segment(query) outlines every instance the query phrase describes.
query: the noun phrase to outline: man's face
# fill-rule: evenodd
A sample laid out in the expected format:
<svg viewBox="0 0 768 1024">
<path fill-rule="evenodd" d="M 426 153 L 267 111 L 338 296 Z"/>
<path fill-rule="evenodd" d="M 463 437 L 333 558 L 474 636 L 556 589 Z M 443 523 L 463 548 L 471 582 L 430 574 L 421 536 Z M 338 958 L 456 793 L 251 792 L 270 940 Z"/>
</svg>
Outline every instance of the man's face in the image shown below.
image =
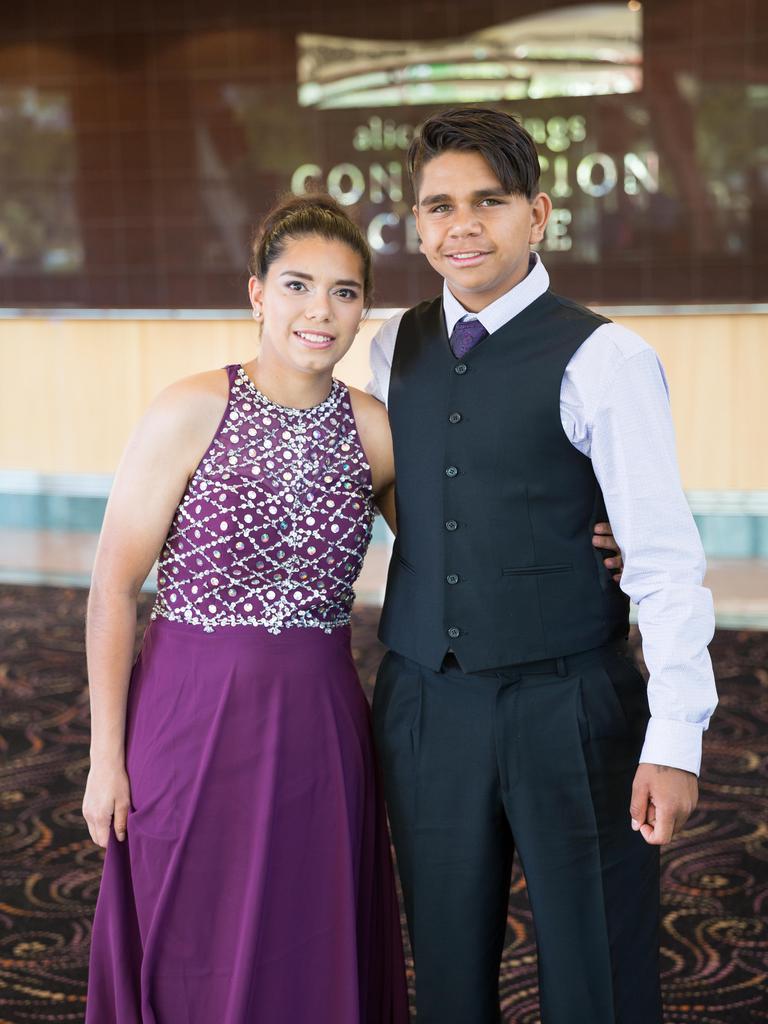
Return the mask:
<svg viewBox="0 0 768 1024">
<path fill-rule="evenodd" d="M 530 245 L 541 240 L 551 208 L 550 198 L 541 192 L 531 201 L 524 196 L 506 194 L 496 176 L 480 153 L 472 151 L 447 151 L 429 161 L 422 168 L 414 212 L 422 250 L 431 265 L 447 282 L 452 293 L 469 311 L 478 312 L 523 280 L 528 271 Z"/>
</svg>

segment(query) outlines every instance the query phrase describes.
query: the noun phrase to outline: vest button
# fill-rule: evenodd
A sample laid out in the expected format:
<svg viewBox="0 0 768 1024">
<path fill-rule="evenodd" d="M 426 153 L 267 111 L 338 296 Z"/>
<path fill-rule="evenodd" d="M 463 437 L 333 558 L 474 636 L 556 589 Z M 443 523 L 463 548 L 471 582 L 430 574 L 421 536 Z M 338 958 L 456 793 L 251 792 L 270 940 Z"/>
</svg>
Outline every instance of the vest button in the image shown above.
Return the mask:
<svg viewBox="0 0 768 1024">
<path fill-rule="evenodd" d="M 468 368 L 466 364 L 462 363 L 457 363 L 454 368 L 454 372 L 458 375 L 462 375 L 466 373 Z"/>
<path fill-rule="evenodd" d="M 450 478 L 456 477 L 458 474 L 458 468 L 454 466 L 448 466 L 445 471 L 445 475 Z"/>
<path fill-rule="evenodd" d="M 454 585 L 459 583 L 459 575 L 451 573 L 446 576 L 446 580 L 449 585 Z"/>
<path fill-rule="evenodd" d="M 445 522 L 445 526 L 446 530 L 451 531 L 455 531 L 458 527 L 458 523 L 454 520 L 449 520 Z"/>
<path fill-rule="evenodd" d="M 450 638 L 453 639 L 460 637 L 461 633 L 460 629 L 454 626 L 448 628 L 447 633 Z"/>
<path fill-rule="evenodd" d="M 452 412 L 449 417 L 449 421 L 451 424 L 455 424 L 459 423 L 462 419 L 461 413 L 456 412 Z"/>
</svg>

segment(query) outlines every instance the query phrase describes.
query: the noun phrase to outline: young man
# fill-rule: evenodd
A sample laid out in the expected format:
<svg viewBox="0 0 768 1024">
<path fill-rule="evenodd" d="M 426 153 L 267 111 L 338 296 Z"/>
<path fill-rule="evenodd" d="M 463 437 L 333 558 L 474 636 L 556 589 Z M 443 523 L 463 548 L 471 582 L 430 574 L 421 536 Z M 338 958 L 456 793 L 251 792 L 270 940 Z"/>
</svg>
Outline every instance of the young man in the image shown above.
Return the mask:
<svg viewBox="0 0 768 1024">
<path fill-rule="evenodd" d="M 640 337 L 551 292 L 544 264 L 529 248 L 542 239 L 552 203 L 538 188 L 539 162 L 531 139 L 514 118 L 490 109 L 455 109 L 429 119 L 410 148 L 409 161 L 422 252 L 444 280 L 443 295 L 387 322 L 373 341 L 371 391 L 388 404 L 395 448 L 398 529 L 379 634 L 388 647 L 375 689 L 374 720 L 416 965 L 418 1024 L 487 1024 L 499 1020 L 498 983 L 513 849 L 517 847 L 526 876 L 537 934 L 542 1024 L 661 1024 L 658 959 L 659 847 L 669 842 L 696 806 L 702 732 L 717 702 L 707 646 L 713 631 L 712 595 L 702 585 L 704 554 L 679 482 L 665 377 L 655 354 Z M 591 527 L 607 513 L 625 561 L 620 593 L 590 541 Z M 628 597 L 637 603 L 649 678 L 648 692 L 626 652 Z"/>
</svg>

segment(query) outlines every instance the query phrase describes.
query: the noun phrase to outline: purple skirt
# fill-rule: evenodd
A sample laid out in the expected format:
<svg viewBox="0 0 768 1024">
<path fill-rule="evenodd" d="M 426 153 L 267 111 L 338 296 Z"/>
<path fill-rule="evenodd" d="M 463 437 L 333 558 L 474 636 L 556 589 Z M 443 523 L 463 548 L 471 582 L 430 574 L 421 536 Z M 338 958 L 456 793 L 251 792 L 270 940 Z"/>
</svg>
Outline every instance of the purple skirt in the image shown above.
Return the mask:
<svg viewBox="0 0 768 1024">
<path fill-rule="evenodd" d="M 348 626 L 328 635 L 317 629 L 292 628 L 277 636 L 249 626 L 225 627 L 209 635 L 199 627 L 158 619 L 150 624 L 132 674 L 127 709 L 126 760 L 132 795 L 125 842 L 119 843 L 111 830 L 93 928 L 85 1024 L 406 1024 L 408 1015 L 401 936 L 384 810 L 372 747 L 369 709 L 351 657 Z"/>
</svg>

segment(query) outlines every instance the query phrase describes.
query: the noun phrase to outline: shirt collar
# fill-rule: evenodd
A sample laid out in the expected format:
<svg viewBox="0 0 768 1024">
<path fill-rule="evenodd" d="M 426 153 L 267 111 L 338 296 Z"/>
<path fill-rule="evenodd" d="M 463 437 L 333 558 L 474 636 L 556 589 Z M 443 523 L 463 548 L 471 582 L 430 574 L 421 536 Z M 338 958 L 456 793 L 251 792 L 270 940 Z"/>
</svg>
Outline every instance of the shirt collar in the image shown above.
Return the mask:
<svg viewBox="0 0 768 1024">
<path fill-rule="evenodd" d="M 443 310 L 447 333 L 450 337 L 458 321 L 465 317 L 469 319 L 478 319 L 489 334 L 492 334 L 517 315 L 549 288 L 549 276 L 538 253 L 531 252 L 528 273 L 524 279 L 502 296 L 476 314 L 468 312 L 452 293 L 444 280 L 443 291 Z"/>
</svg>

